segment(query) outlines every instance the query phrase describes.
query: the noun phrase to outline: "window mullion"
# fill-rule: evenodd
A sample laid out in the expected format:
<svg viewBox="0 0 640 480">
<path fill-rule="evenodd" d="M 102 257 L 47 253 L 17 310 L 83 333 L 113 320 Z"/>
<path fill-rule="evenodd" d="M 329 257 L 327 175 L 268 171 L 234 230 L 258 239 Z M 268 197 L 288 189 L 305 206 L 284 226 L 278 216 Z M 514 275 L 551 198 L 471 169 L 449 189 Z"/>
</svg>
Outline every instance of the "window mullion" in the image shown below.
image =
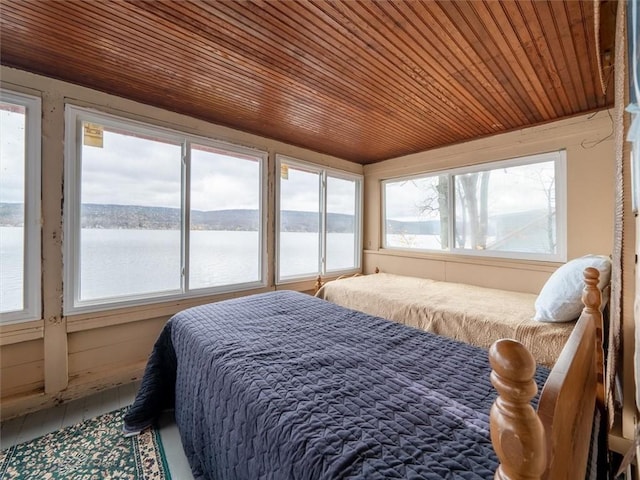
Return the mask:
<svg viewBox="0 0 640 480">
<path fill-rule="evenodd" d="M 189 292 L 189 279 L 190 251 L 189 247 L 190 243 L 190 187 L 191 143 L 186 140 L 182 143 L 182 191 L 181 236 L 181 283 L 183 292 Z"/>
<path fill-rule="evenodd" d="M 40 155 L 41 149 L 41 99 L 32 99 L 26 107 L 26 126 L 25 186 L 24 209 L 25 217 L 25 230 L 24 287 L 24 311 L 28 318 L 38 318 L 42 315 L 41 296 L 40 260 L 41 256 L 41 171 L 42 167 Z"/>
<path fill-rule="evenodd" d="M 455 202 L 455 186 L 454 175 L 448 173 L 447 178 L 448 183 L 447 192 L 447 208 L 449 216 L 448 225 L 448 233 L 449 241 L 447 247 L 447 251 L 452 251 L 456 249 L 455 242 L 455 221 L 456 217 Z"/>
<path fill-rule="evenodd" d="M 82 139 L 82 129 L 83 121 L 78 114 L 74 114 L 75 124 L 75 141 L 71 147 L 74 148 L 75 164 L 72 169 L 74 176 L 73 182 L 70 183 L 73 190 L 73 195 L 65 195 L 65 202 L 69 202 L 72 212 L 72 219 L 70 225 L 73 230 L 69 238 L 72 238 L 73 257 L 75 261 L 73 264 L 73 276 L 70 285 L 73 285 L 73 295 L 72 304 L 74 305 L 80 302 L 82 281 L 81 274 L 81 245 L 82 237 L 81 216 L 82 178 L 81 174 L 83 166 Z"/>
<path fill-rule="evenodd" d="M 322 275 L 326 274 L 326 257 L 327 229 L 327 178 L 326 171 L 322 170 L 320 173 L 320 217 L 319 234 L 320 248 L 319 271 Z"/>
<path fill-rule="evenodd" d="M 362 211 L 362 195 L 363 191 L 361 182 L 356 182 L 355 200 L 354 211 L 355 215 L 354 222 L 354 267 L 361 269 L 362 267 L 363 244 Z"/>
</svg>

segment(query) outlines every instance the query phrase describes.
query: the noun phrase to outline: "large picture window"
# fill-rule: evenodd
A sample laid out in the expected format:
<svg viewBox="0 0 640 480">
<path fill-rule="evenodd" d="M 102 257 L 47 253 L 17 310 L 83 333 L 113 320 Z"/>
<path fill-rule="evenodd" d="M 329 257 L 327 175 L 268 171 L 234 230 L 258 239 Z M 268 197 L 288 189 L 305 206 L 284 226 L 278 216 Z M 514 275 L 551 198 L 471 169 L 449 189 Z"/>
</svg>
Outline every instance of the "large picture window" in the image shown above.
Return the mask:
<svg viewBox="0 0 640 480">
<path fill-rule="evenodd" d="M 74 107 L 67 106 L 67 161 L 65 229 L 68 240 L 65 267 L 66 282 L 65 312 L 76 312 L 247 288 L 263 284 L 262 255 L 264 240 L 262 167 L 267 154 L 255 150 L 229 145 Z"/>
<path fill-rule="evenodd" d="M 382 182 L 384 205 L 384 248 L 391 248 L 436 251 L 525 259 L 564 261 L 566 254 L 566 204 L 565 193 L 566 163 L 564 151 L 555 152 L 493 163 L 471 168 L 463 168 L 426 175 L 389 180 Z"/>
<path fill-rule="evenodd" d="M 277 282 L 290 281 L 309 278 L 319 275 L 356 271 L 360 269 L 361 245 L 361 176 L 329 170 L 279 155 L 277 159 L 278 181 L 278 237 Z"/>
<path fill-rule="evenodd" d="M 2 323 L 41 319 L 40 244 L 40 188 L 41 154 L 40 140 L 41 136 L 41 100 L 37 97 L 0 90 L 0 286 L 0 310 Z"/>
</svg>

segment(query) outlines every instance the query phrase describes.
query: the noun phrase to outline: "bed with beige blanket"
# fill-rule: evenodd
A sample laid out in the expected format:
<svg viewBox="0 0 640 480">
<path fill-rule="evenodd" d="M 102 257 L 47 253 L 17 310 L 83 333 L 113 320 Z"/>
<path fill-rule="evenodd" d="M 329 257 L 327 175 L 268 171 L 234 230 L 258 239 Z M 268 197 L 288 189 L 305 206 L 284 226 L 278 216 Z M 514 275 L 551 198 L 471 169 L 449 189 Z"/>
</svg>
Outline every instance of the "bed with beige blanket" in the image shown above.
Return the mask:
<svg viewBox="0 0 640 480">
<path fill-rule="evenodd" d="M 519 341 L 532 353 L 538 364 L 553 367 L 576 322 L 546 323 L 533 320 L 537 295 L 434 280 L 382 273 L 341 279 L 324 284 L 317 292 L 316 296 L 345 307 L 381 317 L 488 349 L 495 340 L 502 338 L 511 338 Z"/>
</svg>

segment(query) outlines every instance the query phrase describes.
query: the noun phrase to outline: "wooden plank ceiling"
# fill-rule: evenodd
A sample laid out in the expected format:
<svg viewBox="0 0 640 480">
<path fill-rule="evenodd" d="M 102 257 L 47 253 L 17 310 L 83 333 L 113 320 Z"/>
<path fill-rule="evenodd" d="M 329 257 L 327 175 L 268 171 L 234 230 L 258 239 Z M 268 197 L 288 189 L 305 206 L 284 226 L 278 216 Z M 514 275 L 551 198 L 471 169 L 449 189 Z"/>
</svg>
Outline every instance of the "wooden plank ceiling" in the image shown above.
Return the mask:
<svg viewBox="0 0 640 480">
<path fill-rule="evenodd" d="M 0 61 L 5 65 L 46 75 L 364 164 L 604 108 L 612 104 L 612 87 L 603 95 L 598 70 L 596 36 L 600 40 L 601 52 L 612 51 L 614 1 L 600 2 L 600 28 L 594 27 L 594 1 L 513 1 L 225 1 L 3 0 L 0 5 Z M 612 69 L 604 55 L 604 80 L 608 85 Z"/>
</svg>

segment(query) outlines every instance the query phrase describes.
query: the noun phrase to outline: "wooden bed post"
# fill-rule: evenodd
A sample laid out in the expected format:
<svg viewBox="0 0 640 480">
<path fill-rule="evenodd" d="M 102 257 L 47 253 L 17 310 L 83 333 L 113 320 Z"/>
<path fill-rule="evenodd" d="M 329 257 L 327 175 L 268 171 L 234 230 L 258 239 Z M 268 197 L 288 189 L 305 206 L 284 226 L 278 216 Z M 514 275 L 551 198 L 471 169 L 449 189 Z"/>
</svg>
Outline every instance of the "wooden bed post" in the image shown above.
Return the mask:
<svg viewBox="0 0 640 480">
<path fill-rule="evenodd" d="M 581 316 L 588 316 L 596 331 L 596 376 L 597 382 L 596 399 L 598 407 L 604 409 L 605 404 L 604 395 L 604 358 L 603 335 L 603 319 L 601 310 L 602 296 L 600 289 L 598 287 L 600 272 L 595 268 L 589 267 L 584 270 L 584 279 L 585 285 L 581 299 L 585 306 Z"/>
<path fill-rule="evenodd" d="M 533 378 L 536 366 L 533 358 L 524 346 L 514 340 L 505 339 L 494 342 L 488 354 L 492 368 L 491 380 L 499 395 L 491 409 L 490 418 L 491 439 L 500 464 L 494 478 L 501 480 L 530 479 L 571 480 L 585 477 L 589 455 L 591 435 L 595 409 L 604 410 L 603 393 L 603 363 L 601 293 L 598 288 L 599 270 L 587 267 L 584 272 L 583 311 L 546 381 L 539 400 L 537 414 L 529 403 L 538 390 Z"/>
<path fill-rule="evenodd" d="M 499 394 L 491 409 L 490 416 L 491 439 L 500 463 L 494 478 L 501 480 L 532 479 L 540 479 L 545 471 L 547 462 L 544 428 L 530 402 L 537 392 L 537 386 L 534 380 L 536 366 L 534 358 L 521 343 L 508 339 L 502 339 L 492 345 L 489 352 L 489 357 L 492 368 L 491 381 Z"/>
<path fill-rule="evenodd" d="M 323 285 L 322 279 L 321 275 L 318 275 L 314 288 L 314 294 L 318 292 Z"/>
</svg>

